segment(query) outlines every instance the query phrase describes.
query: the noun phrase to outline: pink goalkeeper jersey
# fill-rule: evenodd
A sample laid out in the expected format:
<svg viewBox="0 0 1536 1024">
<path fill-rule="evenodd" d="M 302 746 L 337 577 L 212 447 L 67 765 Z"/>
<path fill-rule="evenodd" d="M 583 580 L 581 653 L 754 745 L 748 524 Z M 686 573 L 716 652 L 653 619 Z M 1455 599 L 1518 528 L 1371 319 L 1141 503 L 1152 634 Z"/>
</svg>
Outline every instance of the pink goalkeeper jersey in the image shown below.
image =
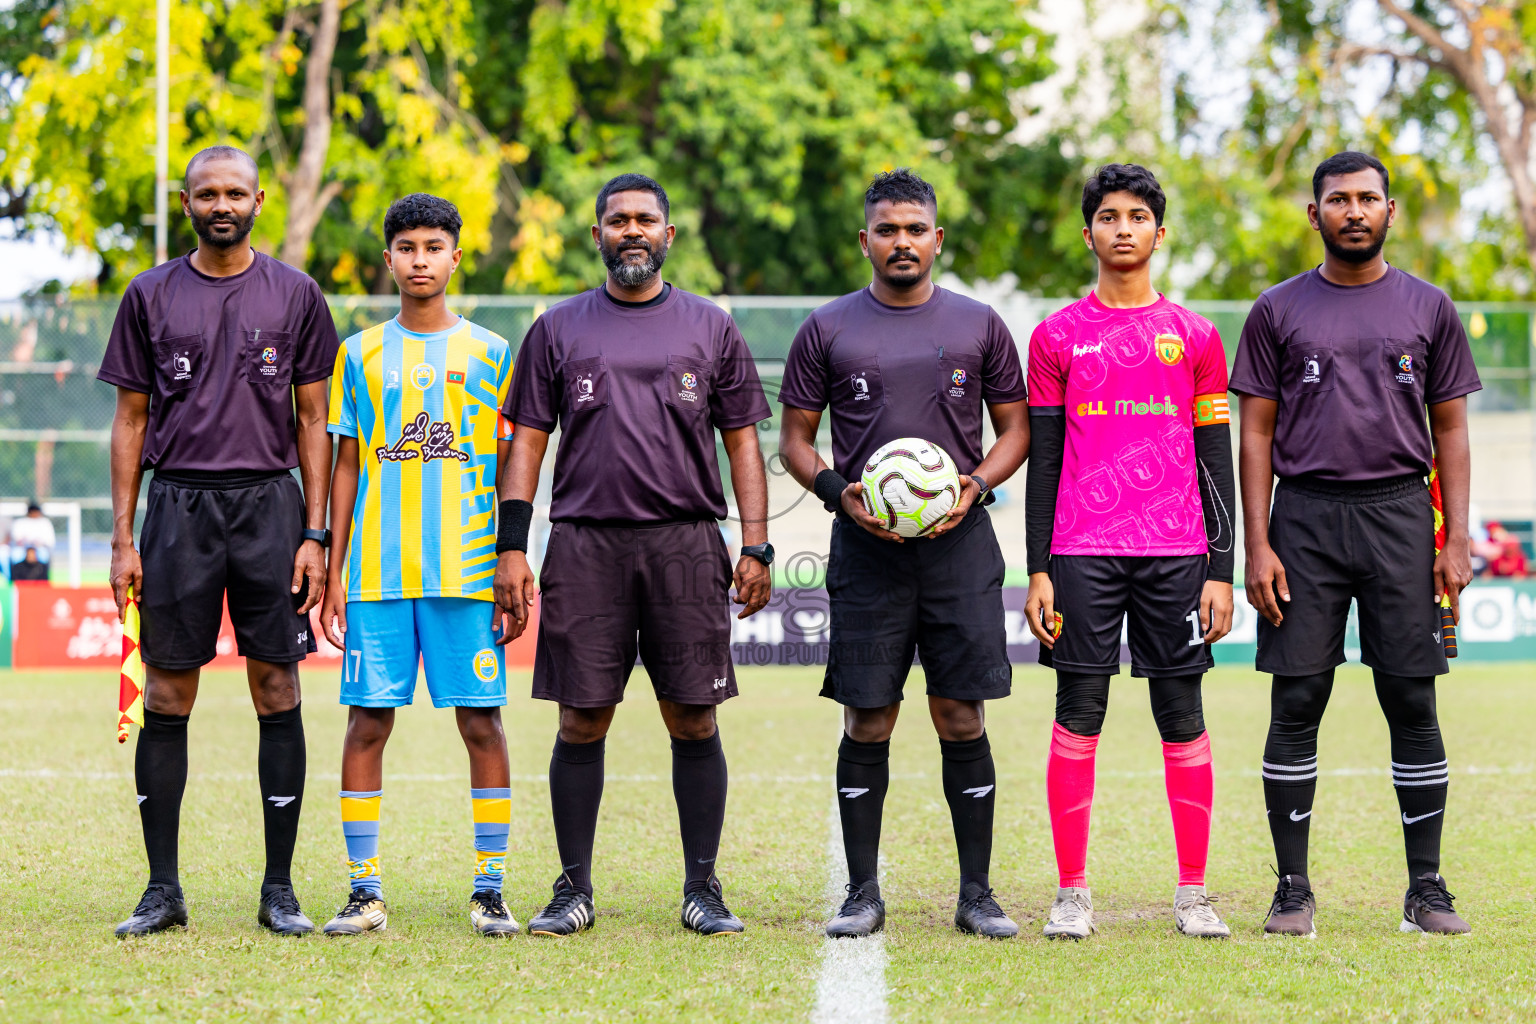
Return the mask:
<svg viewBox="0 0 1536 1024">
<path fill-rule="evenodd" d="M 1028 400 L 1031 407 L 1065 407 L 1066 441 L 1051 551 L 1063 555 L 1202 555 L 1208 550 L 1196 473 L 1193 427 L 1229 422 L 1226 361 L 1221 341 L 1213 323 L 1161 297 L 1151 307 L 1109 309 L 1092 293 L 1050 316 L 1034 330 L 1029 343 Z"/>
</svg>

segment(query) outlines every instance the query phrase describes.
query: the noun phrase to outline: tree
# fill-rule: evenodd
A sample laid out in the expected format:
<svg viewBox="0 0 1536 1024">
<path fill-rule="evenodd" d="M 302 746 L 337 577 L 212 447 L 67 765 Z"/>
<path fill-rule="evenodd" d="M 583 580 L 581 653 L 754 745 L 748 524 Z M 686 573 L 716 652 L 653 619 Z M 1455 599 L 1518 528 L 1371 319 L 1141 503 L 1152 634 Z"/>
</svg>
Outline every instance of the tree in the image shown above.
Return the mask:
<svg viewBox="0 0 1536 1024">
<path fill-rule="evenodd" d="M 1055 188 L 1040 189 L 1035 175 L 1066 170 L 1047 142 L 1027 148 L 1012 141 L 1018 92 L 1050 70 L 1048 40 L 1027 22 L 1025 5 L 1008 0 L 953 0 L 944 4 L 886 5 L 864 0 L 634 0 L 619 4 L 598 0 L 487 0 L 476 5 L 480 59 L 468 73 L 478 117 L 504 142 L 526 147 L 515 173 L 524 190 L 504 227 L 506 257 L 474 276 L 473 288 L 566 292 L 592 282 L 591 201 L 605 178 L 627 169 L 654 174 L 669 189 L 680 230 L 668 273 L 684 287 L 733 293 L 833 293 L 868 280 L 853 237 L 862 222 L 862 192 L 872 173 L 906 163 L 933 180 L 940 194 L 941 221 L 949 227 L 948 267 L 966 277 L 1032 269 L 1050 263 L 1020 232 Z"/>
<path fill-rule="evenodd" d="M 469 0 L 325 0 L 316 4 L 277 0 L 172 0 L 170 155 L 175 168 L 204 145 L 239 144 L 258 159 L 269 201 L 252 238 L 258 247 L 304 266 L 330 289 L 352 292 L 389 284 L 379 267 L 379 225 L 387 202 L 406 191 L 429 190 L 455 195 L 465 218 L 463 241 L 471 263 L 489 247 L 503 147 L 475 124 L 462 74 L 471 17 Z M 144 218 L 153 211 L 154 0 L 22 1 L 7 16 L 32 32 L 23 45 L 0 48 L 0 164 L 0 211 L 24 228 L 46 227 L 59 231 L 70 246 L 95 250 L 104 261 L 98 287 L 117 291 L 153 258 Z M 172 243 L 186 249 L 196 242 L 184 218 L 172 216 Z"/>
<path fill-rule="evenodd" d="M 1392 0 L 1375 0 L 1379 9 L 1399 26 L 1396 39 L 1383 43 L 1354 41 L 1341 34 L 1335 43 L 1340 61 L 1383 59 L 1392 63 L 1394 78 L 1402 67 L 1416 68 L 1425 87 L 1431 88 L 1448 79 L 1472 99 L 1480 115 L 1481 127 L 1493 144 L 1510 186 L 1530 265 L 1536 268 L 1536 176 L 1533 172 L 1533 129 L 1536 125 L 1536 9 L 1529 2 L 1475 3 L 1470 0 L 1418 0 L 1405 4 Z"/>
</svg>

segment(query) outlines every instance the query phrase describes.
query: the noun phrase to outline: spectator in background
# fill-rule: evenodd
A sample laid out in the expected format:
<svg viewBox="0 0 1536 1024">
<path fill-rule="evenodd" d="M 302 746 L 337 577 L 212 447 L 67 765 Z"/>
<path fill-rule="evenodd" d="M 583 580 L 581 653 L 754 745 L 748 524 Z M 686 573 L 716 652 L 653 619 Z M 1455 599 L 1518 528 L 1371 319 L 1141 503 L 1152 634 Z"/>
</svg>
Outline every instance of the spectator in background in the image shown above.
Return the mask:
<svg viewBox="0 0 1536 1024">
<path fill-rule="evenodd" d="M 34 501 L 29 503 L 24 517 L 13 520 L 9 532 L 11 575 L 12 581 L 48 581 L 52 550 L 56 543 L 56 535 L 51 521 L 43 515 L 40 505 Z"/>
<path fill-rule="evenodd" d="M 1520 539 L 1501 524 L 1491 522 L 1488 527 L 1490 546 L 1496 548 L 1496 553 L 1491 550 L 1489 561 L 1490 576 L 1514 578 L 1524 578 L 1528 573 L 1527 559 Z"/>
</svg>

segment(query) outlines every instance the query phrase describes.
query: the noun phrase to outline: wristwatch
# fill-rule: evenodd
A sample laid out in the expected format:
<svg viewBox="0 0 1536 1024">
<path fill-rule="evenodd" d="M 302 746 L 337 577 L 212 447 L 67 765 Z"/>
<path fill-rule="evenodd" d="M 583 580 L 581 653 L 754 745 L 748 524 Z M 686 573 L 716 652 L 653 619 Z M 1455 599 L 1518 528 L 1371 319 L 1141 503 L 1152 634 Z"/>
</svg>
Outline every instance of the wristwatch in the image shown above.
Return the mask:
<svg viewBox="0 0 1536 1024">
<path fill-rule="evenodd" d="M 979 502 L 983 501 L 990 490 L 990 486 L 985 479 L 972 473 L 969 478 L 978 485 L 979 489 L 977 500 Z"/>
<path fill-rule="evenodd" d="M 320 544 L 324 548 L 328 548 L 331 543 L 332 535 L 330 529 L 316 530 L 318 529 L 305 528 L 302 532 L 302 539 L 308 541 L 314 541 Z"/>
<path fill-rule="evenodd" d="M 760 545 L 744 546 L 740 549 L 741 556 L 754 558 L 766 566 L 771 566 L 774 560 L 774 549 L 771 543 L 765 543 Z"/>
</svg>

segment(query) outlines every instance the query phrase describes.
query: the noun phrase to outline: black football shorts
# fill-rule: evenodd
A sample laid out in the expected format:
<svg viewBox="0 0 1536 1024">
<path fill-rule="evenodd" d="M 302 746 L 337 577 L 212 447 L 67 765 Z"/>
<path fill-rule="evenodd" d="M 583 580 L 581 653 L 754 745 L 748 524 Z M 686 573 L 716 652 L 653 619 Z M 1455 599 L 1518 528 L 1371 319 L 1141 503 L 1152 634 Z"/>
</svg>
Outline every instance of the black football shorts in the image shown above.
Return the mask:
<svg viewBox="0 0 1536 1024">
<path fill-rule="evenodd" d="M 713 520 L 684 523 L 628 526 L 557 522 L 552 525 L 540 574 L 540 612 L 531 696 L 581 708 L 609 707 L 621 702 L 638 653 L 658 699 L 689 705 L 717 705 L 739 693 L 730 656 L 732 563 L 718 525 Z"/>
<path fill-rule="evenodd" d="M 308 619 L 296 612 L 307 593 L 307 583 L 296 596 L 291 591 L 295 555 L 302 541 L 304 502 L 298 483 L 289 472 L 198 474 L 158 471 L 151 480 L 140 542 L 143 582 L 140 604 L 142 658 L 147 665 L 172 672 L 200 667 L 214 658 L 226 595 L 239 656 L 277 664 L 292 664 L 317 650 Z"/>
<path fill-rule="evenodd" d="M 1048 572 L 1054 589 L 1054 608 L 1062 616 L 1062 631 L 1053 649 L 1041 648 L 1040 664 L 1063 671 L 1098 675 L 1119 673 L 1121 630 L 1127 633 L 1134 677 L 1161 678 L 1202 674 L 1215 664 L 1199 623 L 1199 606 L 1208 570 L 1207 555 L 1171 556 L 1052 555 Z"/>
<path fill-rule="evenodd" d="M 1291 601 L 1281 604 L 1283 622 L 1277 627 L 1260 617 L 1256 665 L 1259 671 L 1280 675 L 1311 675 L 1343 664 L 1347 619 L 1351 599 L 1357 603 L 1363 664 L 1399 676 L 1441 675 L 1449 671 L 1440 633 L 1440 611 L 1434 599 L 1434 513 L 1424 479 L 1414 476 L 1370 483 L 1334 483 L 1282 480 L 1275 491 L 1268 538 L 1285 571 Z"/>
<path fill-rule="evenodd" d="M 929 695 L 965 701 L 1005 698 L 1011 691 L 1011 666 L 1007 657 L 1002 585 L 1006 567 L 987 511 L 974 505 L 959 526 L 936 539 L 915 538 L 900 544 L 875 537 L 844 516 L 834 520 L 826 582 L 830 605 L 830 648 L 822 695 L 849 707 L 878 708 L 899 702 L 916 653 L 922 660 Z"/>
</svg>

